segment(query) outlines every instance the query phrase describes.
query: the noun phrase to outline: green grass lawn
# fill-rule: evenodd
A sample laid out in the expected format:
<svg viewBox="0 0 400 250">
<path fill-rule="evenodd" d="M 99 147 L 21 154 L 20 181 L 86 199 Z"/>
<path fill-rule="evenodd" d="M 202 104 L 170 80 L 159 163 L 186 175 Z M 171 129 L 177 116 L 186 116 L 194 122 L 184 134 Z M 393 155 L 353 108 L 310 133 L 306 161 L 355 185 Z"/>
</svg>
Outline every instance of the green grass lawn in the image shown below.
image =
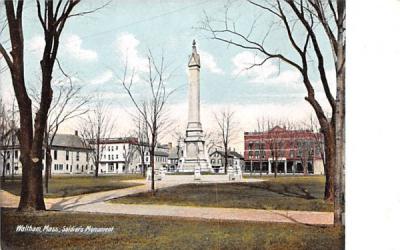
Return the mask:
<svg viewBox="0 0 400 250">
<path fill-rule="evenodd" d="M 91 193 L 116 189 L 130 187 L 140 185 L 136 183 L 122 182 L 128 180 L 134 180 L 143 179 L 142 175 L 114 175 L 112 176 L 100 176 L 96 178 L 92 176 L 53 176 L 49 181 L 49 193 L 44 196 L 50 198 L 71 196 L 75 195 Z M 21 177 L 15 177 L 14 180 L 6 179 L 5 183 L 1 183 L 1 189 L 5 190 L 12 193 L 16 195 L 20 195 Z"/>
<path fill-rule="evenodd" d="M 263 177 L 264 182 L 244 183 L 204 184 L 187 184 L 158 190 L 154 196 L 150 193 L 142 193 L 123 197 L 112 200 L 109 202 L 132 204 L 158 204 L 217 207 L 249 208 L 262 209 L 295 210 L 320 211 L 333 211 L 333 204 L 323 200 L 324 190 L 324 176 L 296 176 L 294 177 L 280 177 L 276 178 L 270 177 Z"/>
<path fill-rule="evenodd" d="M 295 224 L 275 223 L 214 222 L 208 221 L 175 219 L 171 218 L 122 215 L 95 214 L 87 213 L 42 212 L 35 215 L 29 214 L 20 214 L 11 209 L 3 209 L 1 213 L 2 239 L 1 245 L 2 249 L 294 249 L 298 250 L 327 249 L 344 249 L 344 230 L 339 227 L 308 226 Z M 114 227 L 114 233 L 96 234 L 80 234 L 76 233 L 64 234 L 40 234 L 15 232 L 16 225 L 49 226 L 56 227 L 71 226 Z"/>
</svg>

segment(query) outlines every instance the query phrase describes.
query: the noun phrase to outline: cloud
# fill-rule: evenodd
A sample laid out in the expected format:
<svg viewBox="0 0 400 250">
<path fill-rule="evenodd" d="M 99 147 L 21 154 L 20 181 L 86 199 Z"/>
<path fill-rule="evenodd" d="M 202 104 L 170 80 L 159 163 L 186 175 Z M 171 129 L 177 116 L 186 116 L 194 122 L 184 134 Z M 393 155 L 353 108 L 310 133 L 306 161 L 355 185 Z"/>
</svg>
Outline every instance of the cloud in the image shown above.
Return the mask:
<svg viewBox="0 0 400 250">
<path fill-rule="evenodd" d="M 96 85 L 105 83 L 109 81 L 113 78 L 113 72 L 110 70 L 108 70 L 106 71 L 89 81 L 90 84 Z"/>
<path fill-rule="evenodd" d="M 201 50 L 199 50 L 199 52 L 201 59 L 201 63 L 202 67 L 203 67 L 212 73 L 217 74 L 224 74 L 223 70 L 219 67 L 218 67 L 214 56 L 211 54 L 205 51 Z"/>
<path fill-rule="evenodd" d="M 35 55 L 41 55 L 43 52 L 45 46 L 45 42 L 43 36 L 39 35 L 37 35 L 28 40 L 28 50 L 34 54 Z"/>
<path fill-rule="evenodd" d="M 78 35 L 72 34 L 67 37 L 64 45 L 67 53 L 69 55 L 75 59 L 77 59 L 85 61 L 92 61 L 97 60 L 97 54 L 95 51 L 87 49 L 82 48 L 82 40 Z"/>
<path fill-rule="evenodd" d="M 247 51 L 239 53 L 232 60 L 234 67 L 232 74 L 236 76 L 245 76 L 249 78 L 249 82 L 252 83 L 277 84 L 289 86 L 291 87 L 300 86 L 301 78 L 301 74 L 295 70 L 288 70 L 280 71 L 279 67 L 275 63 L 276 61 L 272 60 L 268 60 L 261 65 L 252 66 L 254 65 L 263 63 L 264 58 Z"/>
<path fill-rule="evenodd" d="M 146 57 L 141 56 L 138 50 L 138 46 L 140 42 L 133 34 L 129 33 L 123 33 L 117 36 L 116 45 L 117 51 L 121 58 L 123 64 L 127 63 L 129 68 L 134 70 L 139 73 L 148 71 L 148 62 Z"/>
<path fill-rule="evenodd" d="M 233 57 L 232 61 L 235 68 L 232 73 L 233 75 L 238 76 L 246 76 L 250 78 L 249 82 L 256 83 L 265 83 L 269 79 L 275 74 L 279 72 L 279 70 L 277 66 L 273 64 L 270 60 L 265 62 L 262 66 L 257 66 L 251 67 L 255 64 L 260 64 L 264 59 L 250 52 L 246 51 L 240 53 Z"/>
</svg>

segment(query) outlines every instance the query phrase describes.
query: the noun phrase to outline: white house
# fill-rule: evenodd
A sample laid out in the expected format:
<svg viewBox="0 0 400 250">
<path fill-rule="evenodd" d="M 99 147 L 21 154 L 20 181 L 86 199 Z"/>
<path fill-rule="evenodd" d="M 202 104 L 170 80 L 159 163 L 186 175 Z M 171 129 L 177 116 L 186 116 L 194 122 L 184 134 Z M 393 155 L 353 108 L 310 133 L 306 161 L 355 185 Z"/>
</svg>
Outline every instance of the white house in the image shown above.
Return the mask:
<svg viewBox="0 0 400 250">
<path fill-rule="evenodd" d="M 100 151 L 100 155 L 99 174 L 117 174 L 141 172 L 142 162 L 140 153 L 142 149 L 144 153 L 144 166 L 147 167 L 150 165 L 150 154 L 148 145 L 144 143 L 139 144 L 137 138 L 128 137 L 118 138 L 107 138 L 101 140 Z M 155 152 L 155 169 L 166 166 L 168 162 L 168 145 L 158 145 Z"/>
<path fill-rule="evenodd" d="M 82 139 L 76 134 L 59 134 L 55 135 L 51 148 L 52 163 L 51 168 L 52 174 L 74 174 L 93 173 L 94 165 L 89 156 L 90 150 L 85 145 Z M 22 164 L 19 159 L 20 155 L 20 147 L 17 138 L 15 144 L 5 148 L 0 148 L 0 155 L 5 157 L 0 160 L 0 167 L 1 175 L 5 170 L 5 175 L 22 175 Z M 45 157 L 43 160 L 43 167 L 45 163 Z"/>
</svg>

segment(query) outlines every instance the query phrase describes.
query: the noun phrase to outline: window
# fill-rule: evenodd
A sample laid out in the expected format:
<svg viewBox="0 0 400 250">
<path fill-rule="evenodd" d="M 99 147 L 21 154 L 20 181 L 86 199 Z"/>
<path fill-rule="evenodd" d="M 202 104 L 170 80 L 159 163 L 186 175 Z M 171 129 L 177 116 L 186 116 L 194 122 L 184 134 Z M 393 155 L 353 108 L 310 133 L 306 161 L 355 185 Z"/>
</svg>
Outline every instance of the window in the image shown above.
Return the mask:
<svg viewBox="0 0 400 250">
<path fill-rule="evenodd" d="M 91 165 L 91 170 L 93 170 L 93 165 Z"/>
<path fill-rule="evenodd" d="M 69 159 L 69 151 L 66 151 L 66 161 L 70 160 Z"/>
<path fill-rule="evenodd" d="M 66 165 L 66 170 L 70 169 L 69 168 L 69 165 L 67 163 Z"/>
<path fill-rule="evenodd" d="M 79 152 L 76 152 L 76 161 L 79 161 Z"/>
<path fill-rule="evenodd" d="M 116 159 L 118 159 L 118 153 L 116 156 Z"/>
<path fill-rule="evenodd" d="M 60 171 L 58 170 L 63 170 L 63 164 L 55 164 L 54 166 L 54 170 Z"/>
<path fill-rule="evenodd" d="M 111 155 L 111 159 L 114 160 L 114 155 Z"/>
<path fill-rule="evenodd" d="M 86 160 L 88 163 L 89 160 L 89 156 L 87 151 L 86 153 Z"/>
<path fill-rule="evenodd" d="M 114 151 L 114 146 L 111 146 L 111 151 Z"/>
<path fill-rule="evenodd" d="M 53 151 L 54 157 L 53 156 L 54 160 L 57 160 L 57 150 L 55 150 Z"/>
<path fill-rule="evenodd" d="M 79 170 L 79 165 L 77 163 L 76 167 L 76 170 Z"/>
<path fill-rule="evenodd" d="M 14 156 L 16 160 L 18 157 L 18 150 L 15 150 Z"/>
<path fill-rule="evenodd" d="M 125 145 L 123 145 L 123 150 L 125 150 Z"/>
<path fill-rule="evenodd" d="M 110 160 L 110 155 L 108 155 L 108 160 Z"/>
<path fill-rule="evenodd" d="M 88 170 L 88 165 L 86 165 L 85 169 Z"/>
<path fill-rule="evenodd" d="M 118 146 L 116 146 L 116 150 L 118 150 Z"/>
<path fill-rule="evenodd" d="M 8 151 L 6 152 L 7 158 L 8 160 L 10 157 L 10 151 Z"/>
</svg>

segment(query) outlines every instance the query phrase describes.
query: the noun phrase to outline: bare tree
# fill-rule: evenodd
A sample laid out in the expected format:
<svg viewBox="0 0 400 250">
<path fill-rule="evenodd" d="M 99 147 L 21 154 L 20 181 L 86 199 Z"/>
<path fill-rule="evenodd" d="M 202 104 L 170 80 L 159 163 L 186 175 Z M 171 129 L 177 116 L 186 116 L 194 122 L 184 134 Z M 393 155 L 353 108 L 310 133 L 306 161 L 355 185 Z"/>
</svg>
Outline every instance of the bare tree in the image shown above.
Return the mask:
<svg viewBox="0 0 400 250">
<path fill-rule="evenodd" d="M 218 128 L 218 135 L 220 142 L 223 147 L 224 151 L 224 165 L 225 163 L 224 171 L 226 175 L 227 173 L 228 162 L 229 150 L 230 144 L 231 144 L 233 140 L 235 135 L 235 131 L 237 127 L 237 123 L 234 119 L 234 112 L 227 109 L 214 114 L 215 121 L 217 122 Z"/>
<path fill-rule="evenodd" d="M 10 121 L 11 121 L 9 113 L 9 111 L 6 106 L 3 102 L 1 98 L 0 100 L 0 155 L 2 159 L 3 164 L 2 175 L 2 182 L 6 181 L 5 180 L 6 168 L 7 153 L 9 156 L 9 150 L 11 147 L 11 137 L 13 132 L 11 126 Z"/>
<path fill-rule="evenodd" d="M 80 134 L 83 140 L 86 145 L 86 147 L 90 149 L 89 157 L 91 158 L 95 165 L 95 171 L 94 176 L 98 178 L 99 167 L 100 161 L 103 156 L 103 152 L 105 147 L 104 139 L 109 138 L 112 133 L 114 125 L 113 121 L 109 115 L 109 108 L 104 102 L 100 96 L 96 97 L 96 102 L 94 108 L 89 111 L 83 119 L 83 122 L 79 128 Z"/>
<path fill-rule="evenodd" d="M 121 83 L 129 96 L 138 114 L 146 125 L 148 137 L 150 158 L 150 166 L 152 170 L 151 179 L 151 188 L 154 193 L 155 189 L 154 175 L 155 171 L 155 151 L 162 132 L 168 127 L 169 123 L 166 107 L 167 102 L 170 96 L 175 90 L 169 91 L 166 88 L 166 82 L 170 79 L 171 75 L 166 72 L 165 60 L 164 56 L 161 57 L 161 61 L 158 65 L 151 52 L 149 50 L 148 61 L 148 71 L 145 80 L 147 86 L 148 94 L 142 95 L 142 98 L 134 93 L 140 89 L 135 86 L 135 72 L 133 69 L 130 75 L 128 72 L 128 66 L 126 62 L 125 65 L 124 74 Z"/>
<path fill-rule="evenodd" d="M 276 122 L 272 120 L 268 120 L 268 131 L 269 135 L 267 139 L 267 148 L 268 146 L 270 152 L 270 156 L 272 160 L 272 170 L 274 174 L 275 179 L 277 176 L 279 160 L 283 157 L 284 153 L 284 147 L 285 147 L 283 138 L 280 134 L 280 131 L 273 131 L 274 128 L 278 126 L 279 122 Z"/>
<path fill-rule="evenodd" d="M 262 174 L 262 169 L 264 160 L 266 156 L 266 152 L 265 133 L 268 125 L 267 123 L 267 119 L 264 117 L 262 117 L 257 119 L 257 132 L 259 136 L 258 139 L 259 150 L 260 154 L 259 153 L 260 161 L 259 159 L 260 173 L 260 177 Z"/>
<path fill-rule="evenodd" d="M 147 168 L 145 162 L 145 154 L 148 149 L 149 143 L 148 130 L 147 123 L 143 120 L 141 116 L 139 115 L 134 121 L 136 125 L 135 136 L 137 138 L 137 142 L 134 144 L 135 150 L 137 153 L 139 157 L 141 167 L 140 168 L 143 177 L 145 176 Z"/>
<path fill-rule="evenodd" d="M 128 146 L 124 145 L 122 150 L 122 154 L 124 161 L 124 168 L 123 170 L 126 174 L 129 173 L 129 165 L 132 163 L 136 153 L 137 147 L 136 149 L 135 145 L 137 142 L 136 138 L 133 137 L 131 132 L 128 135 L 124 136 L 124 142 L 128 144 L 126 145 Z"/>
<path fill-rule="evenodd" d="M 45 1 L 43 7 L 39 0 L 36 1 L 37 9 L 37 15 L 44 33 L 45 45 L 40 63 L 41 67 L 41 80 L 42 82 L 39 108 L 33 122 L 32 117 L 32 102 L 27 92 L 25 81 L 24 62 L 24 44 L 23 17 L 24 1 L 17 1 L 15 7 L 14 1 L 4 0 L 6 14 L 10 40 L 12 51 L 8 53 L 2 41 L 0 44 L 0 51 L 6 62 L 11 74 L 12 82 L 20 113 L 20 127 L 18 136 L 21 147 L 22 177 L 21 196 L 18 210 L 46 210 L 43 197 L 42 174 L 43 165 L 42 161 L 43 157 L 42 147 L 47 121 L 47 116 L 51 104 L 53 93 L 51 85 L 54 65 L 57 60 L 57 55 L 59 47 L 61 35 L 67 21 L 70 17 L 83 15 L 94 11 L 88 11 L 77 13 L 72 13 L 80 0 L 57 1 Z"/>
<path fill-rule="evenodd" d="M 66 82 L 63 80 L 57 83 L 53 83 L 53 94 L 56 93 L 53 98 L 48 114 L 47 123 L 45 131 L 44 140 L 43 144 L 45 148 L 45 187 L 45 192 L 48 193 L 48 186 L 49 178 L 51 178 L 51 170 L 52 160 L 51 149 L 55 137 L 61 125 L 67 121 L 83 115 L 88 112 L 88 108 L 84 106 L 88 103 L 88 98 L 81 96 L 82 87 L 74 84 L 70 76 L 63 74 L 67 78 Z M 31 95 L 38 109 L 40 101 L 39 91 L 33 88 L 32 87 Z"/>
<path fill-rule="evenodd" d="M 213 39 L 248 50 L 261 53 L 264 57 L 261 62 L 254 63 L 251 67 L 259 66 L 270 60 L 283 62 L 297 70 L 302 76 L 304 85 L 307 91 L 306 101 L 311 105 L 315 112 L 325 139 L 325 152 L 327 169 L 326 174 L 326 187 L 325 200 L 335 200 L 335 224 L 341 224 L 344 208 L 344 146 L 345 138 L 344 134 L 345 106 L 345 24 L 346 17 L 345 6 L 345 0 L 306 0 L 302 1 L 284 0 L 271 0 L 267 1 L 249 0 L 246 2 L 251 6 L 258 8 L 269 17 L 273 19 L 270 26 L 261 38 L 254 35 L 255 31 L 264 32 L 257 27 L 266 27 L 256 25 L 257 20 L 254 21 L 248 31 L 241 31 L 237 29 L 238 25 L 228 16 L 228 10 L 226 11 L 224 20 L 213 20 L 206 16 L 202 28 L 210 33 Z M 279 53 L 277 47 L 273 48 L 266 40 L 270 38 L 272 25 L 282 25 L 278 27 L 286 34 L 288 43 L 286 47 L 293 50 L 298 58 L 292 57 L 288 54 Z M 314 60 L 317 64 L 316 70 L 333 116 L 329 117 L 315 96 L 315 87 L 309 78 L 314 65 Z M 328 80 L 326 66 L 328 60 L 335 64 L 336 82 L 336 99 L 333 95 Z M 332 53 L 326 53 L 322 48 L 325 43 L 329 43 Z"/>
</svg>

